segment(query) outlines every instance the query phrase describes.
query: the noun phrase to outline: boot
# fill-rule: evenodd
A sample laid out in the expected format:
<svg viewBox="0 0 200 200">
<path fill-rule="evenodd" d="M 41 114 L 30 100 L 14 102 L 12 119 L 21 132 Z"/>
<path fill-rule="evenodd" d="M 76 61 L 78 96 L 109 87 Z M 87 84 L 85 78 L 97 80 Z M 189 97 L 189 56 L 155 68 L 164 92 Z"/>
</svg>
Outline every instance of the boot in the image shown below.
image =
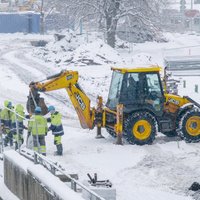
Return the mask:
<svg viewBox="0 0 200 200">
<path fill-rule="evenodd" d="M 4 141 L 4 146 L 7 147 L 8 145 L 8 136 L 5 136 Z"/>
<path fill-rule="evenodd" d="M 15 142 L 15 150 L 19 149 L 18 148 L 18 144 L 19 143 Z"/>
<path fill-rule="evenodd" d="M 10 145 L 12 148 L 13 144 L 13 139 L 10 139 Z"/>
<path fill-rule="evenodd" d="M 62 144 L 58 144 L 60 145 L 56 145 L 57 149 L 57 152 L 56 150 L 55 155 L 57 155 L 62 156 L 63 154 L 63 149 Z"/>
<path fill-rule="evenodd" d="M 13 145 L 13 136 L 12 132 L 9 132 L 8 134 L 8 138 L 11 148 Z"/>
</svg>

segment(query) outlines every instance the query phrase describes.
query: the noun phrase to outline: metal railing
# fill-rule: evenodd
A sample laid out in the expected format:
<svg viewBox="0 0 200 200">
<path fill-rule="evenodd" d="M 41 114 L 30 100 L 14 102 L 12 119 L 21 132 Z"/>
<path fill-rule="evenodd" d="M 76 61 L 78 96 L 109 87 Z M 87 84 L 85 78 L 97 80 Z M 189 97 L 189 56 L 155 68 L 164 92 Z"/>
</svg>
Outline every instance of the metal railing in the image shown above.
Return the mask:
<svg viewBox="0 0 200 200">
<path fill-rule="evenodd" d="M 22 149 L 20 154 L 25 157 L 32 161 L 36 164 L 40 164 L 43 166 L 50 172 L 54 175 L 56 176 L 57 171 L 58 172 L 63 175 L 69 179 L 71 183 L 70 185 L 72 190 L 76 192 L 78 191 L 78 186 L 83 190 L 87 191 L 90 195 L 91 199 L 96 200 L 105 200 L 104 198 L 100 196 L 96 193 L 71 176 L 71 175 L 66 173 L 65 168 L 62 167 L 58 162 L 50 161 L 49 159 L 42 155 L 36 152 L 33 153 L 35 154 L 31 154 L 29 151 L 28 153 L 24 150 Z"/>
</svg>

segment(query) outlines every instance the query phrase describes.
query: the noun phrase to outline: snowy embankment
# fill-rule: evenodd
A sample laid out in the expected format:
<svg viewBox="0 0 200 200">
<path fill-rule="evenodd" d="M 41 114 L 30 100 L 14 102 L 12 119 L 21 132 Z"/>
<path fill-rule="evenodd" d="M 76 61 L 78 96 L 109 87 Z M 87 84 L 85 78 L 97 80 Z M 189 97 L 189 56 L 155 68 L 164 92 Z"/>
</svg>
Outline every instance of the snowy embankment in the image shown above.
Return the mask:
<svg viewBox="0 0 200 200">
<path fill-rule="evenodd" d="M 63 137 L 64 157 L 54 157 L 53 154 L 55 147 L 53 144 L 53 137 L 50 132 L 46 138 L 47 146 L 47 156 L 62 163 L 69 173 L 78 173 L 81 181 L 87 178 L 86 174 L 96 172 L 100 179 L 110 179 L 117 191 L 117 200 L 144 200 L 148 199 L 171 200 L 190 200 L 188 189 L 194 181 L 200 181 L 200 171 L 199 167 L 200 157 L 199 144 L 187 144 L 183 141 L 179 141 L 179 146 L 175 138 L 171 138 L 158 134 L 153 145 L 140 146 L 125 144 L 121 146 L 114 145 L 115 139 L 111 138 L 103 129 L 105 139 L 95 140 L 96 130 L 87 131 L 81 129 L 75 112 L 64 90 L 43 94 L 48 105 L 52 104 L 65 115 L 63 120 L 65 132 Z M 30 36 L 16 35 L 0 35 L 0 51 L 3 53 L 0 55 L 1 69 L 0 77 L 1 79 L 0 88 L 1 94 L 0 101 L 3 103 L 6 98 L 12 100 L 14 104 L 21 103 L 25 105 L 28 92 L 28 83 L 33 80 L 41 78 L 42 79 L 47 75 L 56 73 L 65 68 L 66 64 L 62 62 L 60 68 L 54 67 L 53 59 L 50 63 L 43 61 L 31 55 L 31 51 L 41 51 L 37 48 L 31 47 L 29 41 L 33 39 L 36 39 L 34 35 Z M 165 49 L 175 47 L 187 46 L 200 43 L 200 37 L 174 34 L 166 36 L 170 39 L 169 43 L 149 43 L 133 45 L 133 50 L 119 50 L 120 54 L 114 54 L 122 57 L 118 60 L 124 60 L 126 65 L 120 62 L 114 65 L 118 67 L 123 67 L 137 65 L 142 65 L 145 57 L 147 58 L 145 63 L 162 65 Z M 109 88 L 109 84 L 111 79 L 111 72 L 110 68 L 114 64 L 103 64 L 105 65 L 87 66 L 77 66 L 71 63 L 67 68 L 79 71 L 80 77 L 80 84 L 88 95 L 94 106 L 97 95 L 102 95 L 106 101 Z M 184 94 L 188 94 L 189 89 L 180 91 Z M 48 56 L 54 55 L 51 52 Z M 111 54 L 109 59 L 112 60 Z M 49 38 L 52 42 L 54 40 Z M 2 178 L 0 182 L 2 185 Z"/>
<path fill-rule="evenodd" d="M 35 188 L 39 188 L 38 184 L 40 183 L 47 188 L 50 188 L 55 194 L 53 195 L 55 195 L 62 199 L 81 200 L 83 200 L 83 198 L 68 187 L 64 182 L 60 181 L 58 177 L 55 176 L 43 167 L 43 166 L 39 165 L 35 165 L 35 164 L 19 154 L 13 150 L 8 151 L 4 152 L 4 157 L 6 160 L 7 165 L 5 165 L 10 169 L 7 169 L 7 173 L 13 170 L 21 172 L 19 173 L 21 174 L 17 174 L 18 178 L 25 177 L 22 175 L 26 174 L 25 175 L 29 181 L 28 182 L 27 188 L 31 189 L 34 191 Z M 22 187 L 15 190 L 20 196 L 20 191 L 23 191 L 23 185 Z M 32 186 L 30 181 L 31 179 L 35 179 L 38 181 L 32 182 Z M 17 182 L 16 177 L 12 177 L 13 180 Z M 31 190 L 29 195 L 32 196 L 32 192 Z M 13 184 L 9 186 L 12 188 Z M 40 190 L 41 194 L 46 194 L 44 193 L 46 192 L 42 193 Z M 18 183 L 23 183 L 19 181 Z M 6 182 L 9 184 L 9 181 Z M 13 167 L 15 168 L 17 169 L 13 169 Z M 12 169 L 9 168 L 10 166 Z"/>
</svg>

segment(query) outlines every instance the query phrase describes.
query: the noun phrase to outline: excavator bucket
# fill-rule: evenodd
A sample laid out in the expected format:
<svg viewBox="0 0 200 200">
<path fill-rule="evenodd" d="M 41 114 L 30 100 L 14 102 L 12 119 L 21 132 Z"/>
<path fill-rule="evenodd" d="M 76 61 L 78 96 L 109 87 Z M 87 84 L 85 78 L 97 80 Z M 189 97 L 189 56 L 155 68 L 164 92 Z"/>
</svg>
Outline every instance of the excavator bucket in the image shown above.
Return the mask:
<svg viewBox="0 0 200 200">
<path fill-rule="evenodd" d="M 39 93 L 38 92 L 35 88 L 33 84 L 32 83 L 29 85 L 30 89 L 30 90 L 26 106 L 27 110 L 27 112 L 31 115 L 33 114 L 36 106 L 37 106 L 41 107 L 42 111 L 42 115 L 46 115 L 48 113 L 48 109 L 45 103 L 44 98 L 41 98 Z"/>
<path fill-rule="evenodd" d="M 41 107 L 42 111 L 42 114 L 45 115 L 48 113 L 48 109 L 45 103 L 44 98 L 39 98 L 39 104 L 37 104 Z"/>
</svg>

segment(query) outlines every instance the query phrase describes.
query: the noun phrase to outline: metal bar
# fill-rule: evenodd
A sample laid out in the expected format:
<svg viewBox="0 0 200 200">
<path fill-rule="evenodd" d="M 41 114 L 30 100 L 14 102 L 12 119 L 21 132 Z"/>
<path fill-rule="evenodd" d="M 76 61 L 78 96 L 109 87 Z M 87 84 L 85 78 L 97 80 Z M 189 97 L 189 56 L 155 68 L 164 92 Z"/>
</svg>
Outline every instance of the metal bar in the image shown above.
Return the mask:
<svg viewBox="0 0 200 200">
<path fill-rule="evenodd" d="M 51 166 L 51 172 L 54 176 L 55 175 L 56 171 L 55 167 Z"/>
<path fill-rule="evenodd" d="M 199 108 L 200 108 L 200 104 L 195 101 L 189 97 L 188 96 L 184 96 L 184 98 L 185 98 L 191 102 L 192 103 Z"/>
<path fill-rule="evenodd" d="M 24 119 L 24 120 L 28 120 L 26 118 L 17 113 L 13 110 L 6 107 L 3 107 L 6 109 L 14 113 L 18 116 Z"/>
<path fill-rule="evenodd" d="M 34 153 L 34 164 L 38 164 L 38 153 L 37 155 L 35 151 Z"/>
<path fill-rule="evenodd" d="M 33 100 L 35 107 L 37 107 L 37 104 L 34 97 L 31 89 L 30 90 L 31 96 Z"/>
<path fill-rule="evenodd" d="M 48 160 L 47 159 L 47 158 L 36 152 L 33 153 L 36 154 L 39 159 L 41 164 L 44 166 L 44 164 L 45 162 L 54 167 L 55 169 L 56 170 L 67 177 L 71 180 L 71 186 L 74 191 L 75 191 L 75 188 L 77 191 L 77 185 L 95 197 L 96 199 L 101 200 L 105 200 L 104 198 L 100 196 L 96 193 L 88 188 L 84 185 L 75 179 L 73 178 L 68 174 L 63 171 L 63 169 L 62 169 L 54 163 Z M 52 171 L 47 168 L 50 172 Z"/>
<path fill-rule="evenodd" d="M 20 149 L 19 138 L 20 137 L 19 134 L 20 134 L 19 131 L 19 127 L 17 115 L 16 114 L 18 113 L 15 112 L 15 120 L 17 133 L 17 142 L 16 140 L 19 151 L 20 153 Z"/>
<path fill-rule="evenodd" d="M 77 186 L 75 181 L 74 184 L 74 191 L 77 192 Z"/>
<path fill-rule="evenodd" d="M 0 120 L 0 145 L 1 145 L 0 149 L 0 153 L 3 153 L 4 149 L 4 145 L 3 136 L 3 130 L 1 126 L 1 118 Z"/>
</svg>

